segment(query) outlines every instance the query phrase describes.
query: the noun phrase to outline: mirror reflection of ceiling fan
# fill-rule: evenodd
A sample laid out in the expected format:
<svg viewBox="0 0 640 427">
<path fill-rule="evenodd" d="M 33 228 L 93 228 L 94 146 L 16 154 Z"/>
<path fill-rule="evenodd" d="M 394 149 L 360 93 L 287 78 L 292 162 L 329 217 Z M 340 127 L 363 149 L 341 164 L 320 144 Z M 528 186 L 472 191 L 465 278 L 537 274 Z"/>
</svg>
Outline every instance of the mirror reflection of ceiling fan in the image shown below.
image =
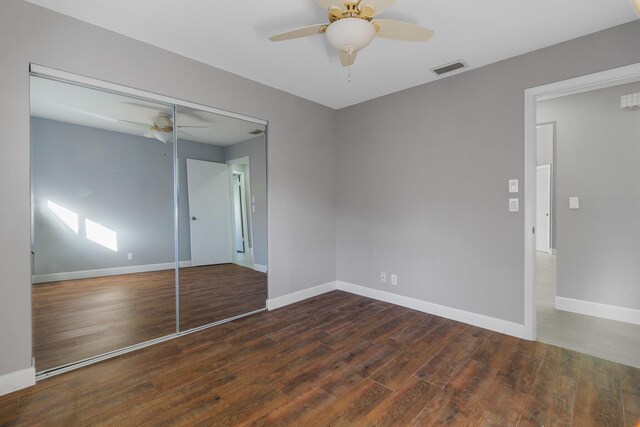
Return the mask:
<svg viewBox="0 0 640 427">
<path fill-rule="evenodd" d="M 142 127 L 148 130 L 142 135 L 147 138 L 154 138 L 159 140 L 165 144 L 172 141 L 174 126 L 170 114 L 164 113 L 158 113 L 153 119 L 153 123 L 149 124 L 138 122 L 123 120 L 117 120 L 121 123 Z M 191 136 L 181 129 L 186 128 L 207 128 L 210 126 L 202 125 L 192 125 L 188 126 L 178 126 L 178 130 L 188 136 Z"/>
<path fill-rule="evenodd" d="M 94 113 L 83 109 L 55 103 L 48 103 L 59 109 L 67 110 L 74 113 L 114 123 L 137 127 L 144 132 L 142 136 L 159 140 L 165 144 L 173 140 L 173 131 L 174 127 L 171 114 L 163 112 L 158 113 L 152 118 L 150 123 L 146 123 L 126 120 L 121 120 L 101 114 Z M 178 131 L 188 137 L 193 137 L 182 129 L 188 128 L 209 128 L 209 123 L 206 124 L 178 126 Z M 127 104 L 134 105 L 149 109 L 149 107 L 143 105 L 127 102 Z M 183 115 L 188 115 L 188 112 Z"/>
<path fill-rule="evenodd" d="M 432 37 L 433 31 L 407 22 L 391 19 L 373 19 L 378 15 L 390 8 L 396 0 L 314 0 L 322 7 L 327 10 L 329 23 L 309 26 L 271 36 L 270 40 L 276 42 L 322 34 L 326 34 L 329 41 L 339 52 L 340 61 L 343 66 L 349 66 L 354 63 L 358 52 L 368 46 L 372 41 L 376 37 L 408 41 L 427 41 Z"/>
</svg>

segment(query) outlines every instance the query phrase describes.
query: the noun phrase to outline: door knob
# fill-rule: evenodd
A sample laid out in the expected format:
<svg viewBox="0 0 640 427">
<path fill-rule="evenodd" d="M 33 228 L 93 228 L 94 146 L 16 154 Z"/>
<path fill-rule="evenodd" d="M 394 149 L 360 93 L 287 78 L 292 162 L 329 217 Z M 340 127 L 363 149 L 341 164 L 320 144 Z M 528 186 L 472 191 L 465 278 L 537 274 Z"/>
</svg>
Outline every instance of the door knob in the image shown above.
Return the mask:
<svg viewBox="0 0 640 427">
<path fill-rule="evenodd" d="M 194 215 L 191 219 L 194 221 L 197 219 Z"/>
</svg>

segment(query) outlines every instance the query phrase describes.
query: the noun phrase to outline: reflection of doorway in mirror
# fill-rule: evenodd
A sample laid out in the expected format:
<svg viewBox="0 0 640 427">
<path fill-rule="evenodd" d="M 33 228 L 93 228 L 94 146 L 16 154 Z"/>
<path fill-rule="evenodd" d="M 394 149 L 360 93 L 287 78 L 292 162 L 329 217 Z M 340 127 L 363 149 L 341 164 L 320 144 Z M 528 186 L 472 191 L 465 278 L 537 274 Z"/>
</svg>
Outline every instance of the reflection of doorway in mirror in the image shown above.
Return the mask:
<svg viewBox="0 0 640 427">
<path fill-rule="evenodd" d="M 225 164 L 191 159 L 187 159 L 187 182 L 189 202 L 191 253 L 191 266 L 215 265 L 232 262 L 232 249 L 230 208 L 231 204 L 228 191 L 230 178 L 228 172 L 229 166 Z"/>
<path fill-rule="evenodd" d="M 232 217 L 232 226 L 234 237 L 234 263 L 251 268 L 254 268 L 253 257 L 252 232 L 251 221 L 251 196 L 249 163 L 248 158 L 242 158 L 229 161 L 230 165 L 231 183 Z"/>
</svg>

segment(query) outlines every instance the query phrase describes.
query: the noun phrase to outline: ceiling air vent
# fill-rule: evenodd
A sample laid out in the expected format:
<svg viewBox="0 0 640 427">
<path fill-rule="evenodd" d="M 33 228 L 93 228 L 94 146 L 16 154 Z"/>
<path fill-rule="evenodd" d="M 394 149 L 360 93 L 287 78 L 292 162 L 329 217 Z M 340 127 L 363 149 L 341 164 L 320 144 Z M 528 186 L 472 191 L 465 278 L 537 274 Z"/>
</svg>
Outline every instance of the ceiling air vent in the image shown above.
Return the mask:
<svg viewBox="0 0 640 427">
<path fill-rule="evenodd" d="M 249 132 L 249 134 L 254 135 L 259 135 L 263 133 L 264 131 L 260 129 L 257 129 L 251 132 Z"/>
<path fill-rule="evenodd" d="M 462 61 L 456 61 L 456 62 L 445 65 L 432 69 L 432 70 L 435 74 L 439 76 L 452 72 L 456 70 L 461 69 L 466 67 L 465 63 Z"/>
</svg>

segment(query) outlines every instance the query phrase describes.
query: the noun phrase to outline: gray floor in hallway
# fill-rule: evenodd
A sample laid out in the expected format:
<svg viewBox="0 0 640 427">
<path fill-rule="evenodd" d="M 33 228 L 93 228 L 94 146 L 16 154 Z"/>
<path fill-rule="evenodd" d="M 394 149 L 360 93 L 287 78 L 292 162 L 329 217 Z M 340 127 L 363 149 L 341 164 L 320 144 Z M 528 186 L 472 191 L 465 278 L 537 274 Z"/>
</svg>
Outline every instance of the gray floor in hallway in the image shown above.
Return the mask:
<svg viewBox="0 0 640 427">
<path fill-rule="evenodd" d="M 568 312 L 555 309 L 556 283 L 556 256 L 546 254 L 541 252 L 537 252 L 537 279 L 536 294 L 537 316 L 537 337 L 539 341 L 631 366 L 640 367 L 640 325 L 636 325 L 605 319 Z"/>
</svg>

